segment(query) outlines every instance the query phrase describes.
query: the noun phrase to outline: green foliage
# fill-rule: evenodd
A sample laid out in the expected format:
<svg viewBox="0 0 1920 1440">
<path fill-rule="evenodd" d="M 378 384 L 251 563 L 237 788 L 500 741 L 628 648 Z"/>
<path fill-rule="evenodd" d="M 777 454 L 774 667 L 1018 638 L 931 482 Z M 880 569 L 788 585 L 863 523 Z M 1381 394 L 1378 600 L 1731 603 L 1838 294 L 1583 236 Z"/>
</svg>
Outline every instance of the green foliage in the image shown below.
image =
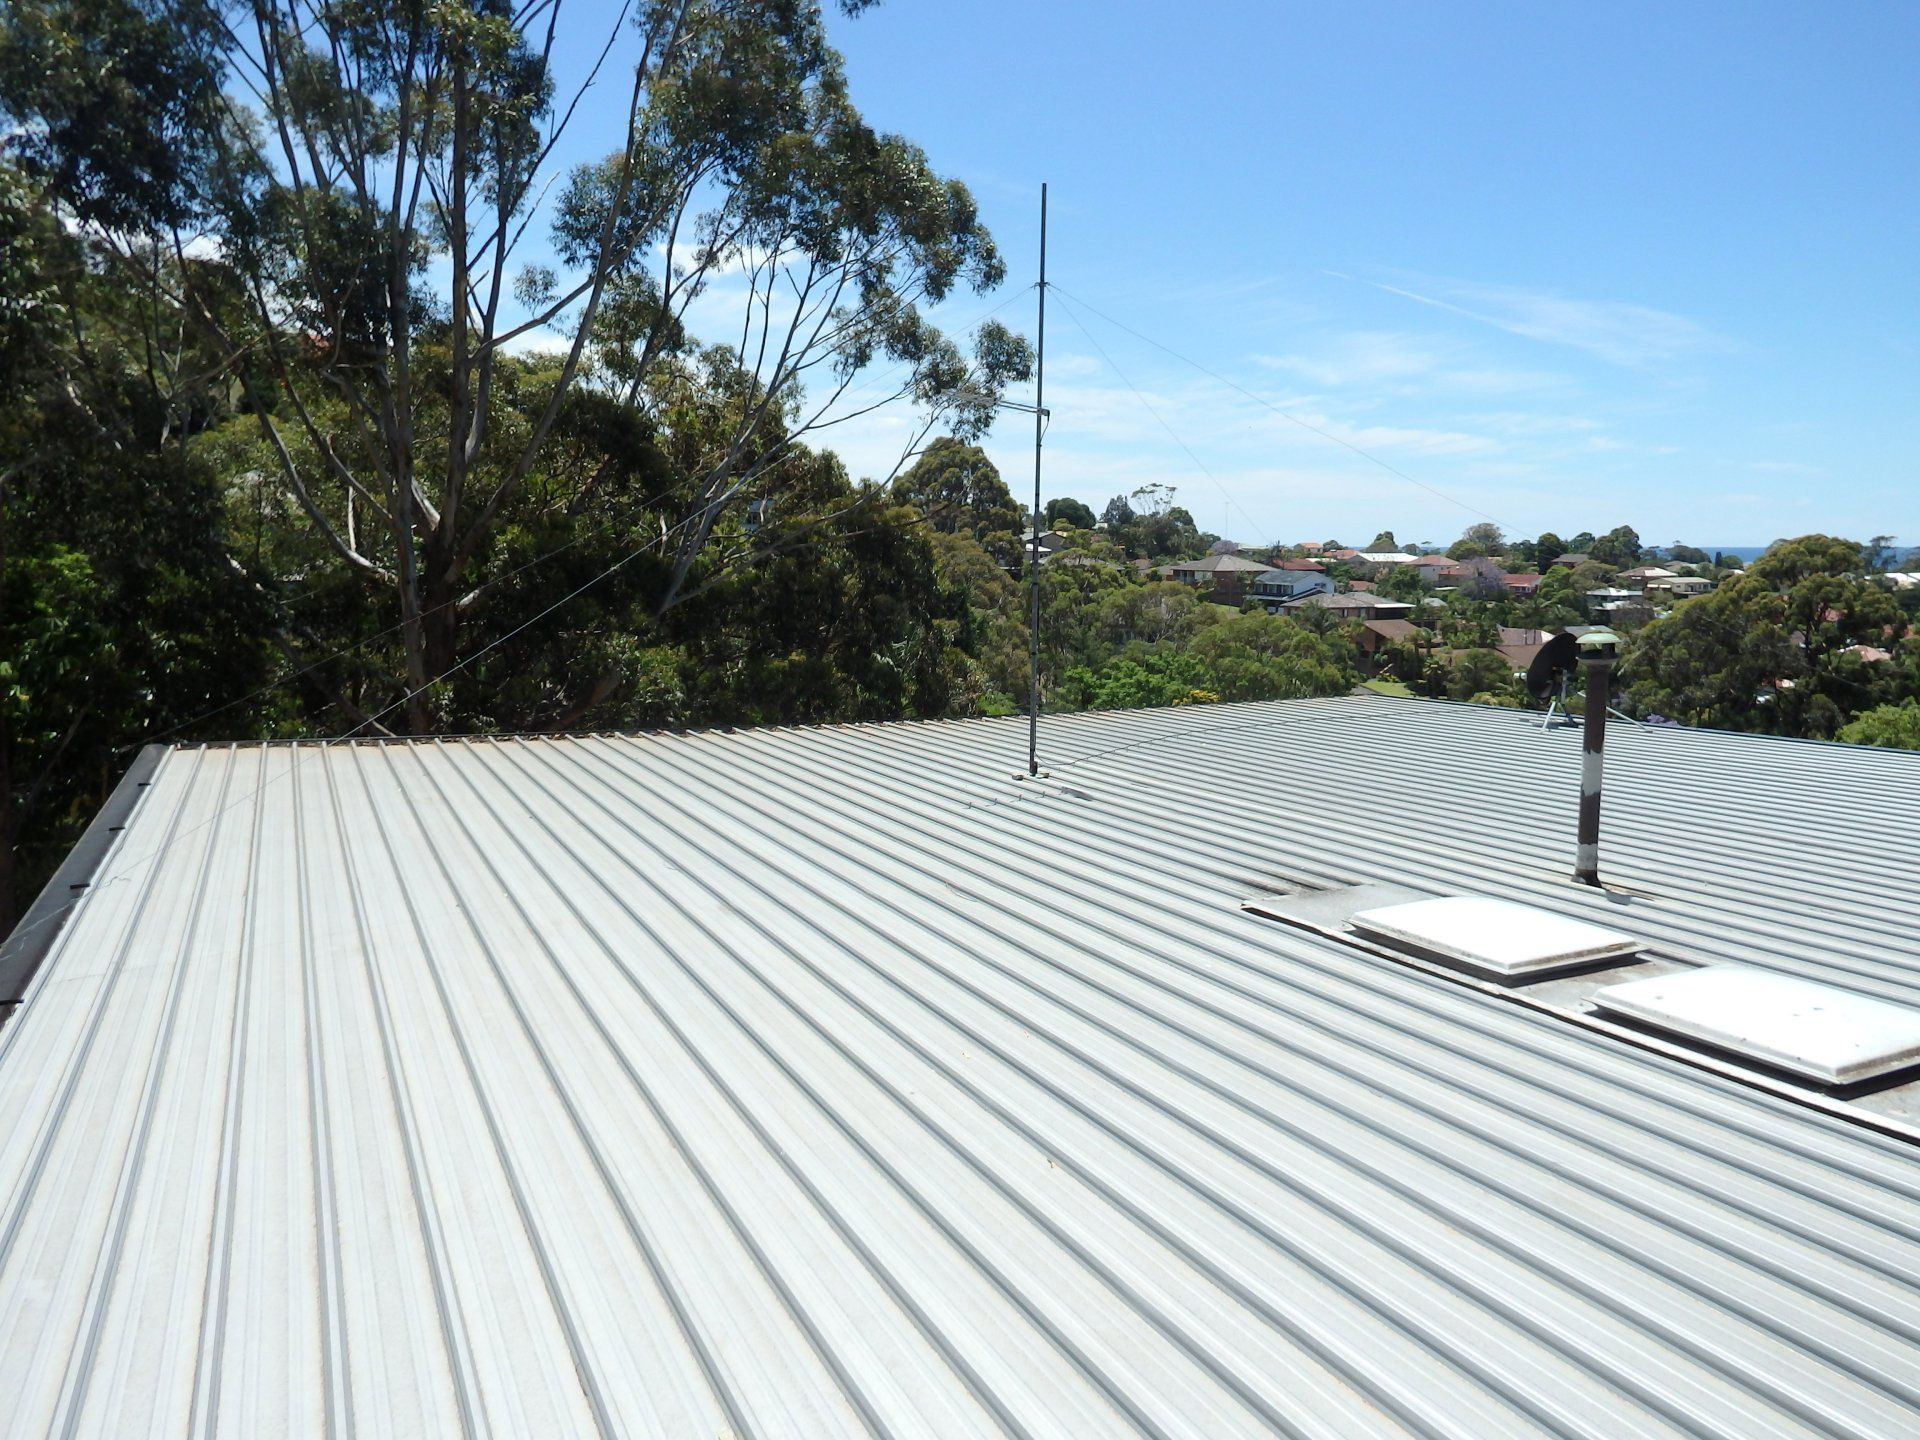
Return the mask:
<svg viewBox="0 0 1920 1440">
<path fill-rule="evenodd" d="M 1897 537 L 1889 534 L 1880 534 L 1872 537 L 1862 550 L 1865 568 L 1870 572 L 1883 572 L 1900 568 L 1897 562 L 1898 552 L 1894 543 Z"/>
<path fill-rule="evenodd" d="M 1586 551 L 1599 563 L 1617 568 L 1632 568 L 1640 563 L 1643 551 L 1639 536 L 1631 527 L 1623 525 L 1594 540 Z"/>
<path fill-rule="evenodd" d="M 1495 650 L 1482 648 L 1468 650 L 1456 656 L 1448 672 L 1445 691 L 1451 699 L 1476 703 L 1519 703 L 1520 691 L 1511 663 Z"/>
<path fill-rule="evenodd" d="M 1055 527 L 1063 524 L 1077 529 L 1092 530 L 1097 522 L 1092 508 L 1080 500 L 1069 497 L 1058 497 L 1047 501 L 1043 514 L 1046 527 Z"/>
<path fill-rule="evenodd" d="M 5 143 L 39 184 L 58 194 L 80 222 L 126 233 L 186 223 L 206 209 L 208 172 L 223 128 L 219 16 L 213 5 L 187 0 L 11 0 L 0 17 L 0 113 L 18 126 Z"/>
<path fill-rule="evenodd" d="M 1404 640 L 1394 640 L 1383 646 L 1376 654 L 1375 662 L 1380 672 L 1404 684 L 1410 684 L 1419 680 L 1425 668 L 1426 656 L 1414 644 Z"/>
<path fill-rule="evenodd" d="M 364 715 L 403 706 L 405 726 L 433 730 L 460 710 L 456 677 L 488 641 L 487 610 L 468 601 L 516 530 L 551 531 L 553 491 L 605 488 L 579 441 L 583 408 L 590 427 L 668 446 L 663 485 L 625 533 L 653 550 L 631 573 L 648 579 L 655 618 L 715 583 L 719 556 L 746 564 L 763 549 L 730 543 L 742 524 L 808 512 L 785 457 L 821 416 L 808 408 L 878 360 L 905 372 L 893 400 L 917 407 L 922 425 L 973 439 L 990 424 L 999 387 L 1027 371 L 1028 347 L 997 323 L 977 328 L 970 355 L 925 313 L 957 290 L 994 287 L 1005 270 L 970 195 L 905 138 L 875 131 L 854 106 L 818 6 L 789 0 L 690 5 L 653 0 L 604 16 L 615 110 L 558 96 L 548 65 L 552 16 L 492 0 L 423 6 L 414 0 L 260 0 L 232 22 L 204 0 L 21 0 L 0 23 L 0 73 L 16 152 L 53 210 L 126 280 L 140 278 L 173 311 L 153 330 L 186 332 L 207 351 L 192 372 L 233 386 L 254 445 L 221 436 L 275 511 L 268 550 L 297 570 L 313 604 L 378 614 L 400 637 L 369 655 L 340 709 Z M 743 323 L 725 325 L 731 346 L 701 346 L 684 324 L 688 310 L 729 269 L 744 275 Z M 567 173 L 552 168 L 580 145 L 552 143 L 576 120 L 613 152 Z M 564 361 L 515 361 L 511 341 L 545 327 L 567 351 Z M 526 266 L 514 248 L 551 218 L 552 250 Z M 177 249 L 189 218 L 217 241 L 206 256 Z M 597 703 L 600 675 L 560 711 Z M 243 94 L 256 114 L 233 121 L 229 98 Z M 857 503 L 884 505 L 880 486 Z"/>
<path fill-rule="evenodd" d="M 1544 573 L 1535 594 L 1535 599 L 1544 605 L 1567 607 L 1572 610 L 1579 605 L 1581 597 L 1574 587 L 1574 570 L 1564 566 L 1553 566 Z"/>
<path fill-rule="evenodd" d="M 31 364 L 56 331 L 59 321 L 55 280 L 49 262 L 60 243 L 44 215 L 38 212 L 35 193 L 17 169 L 0 163 L 0 367 L 5 368 L 0 393 L 16 404 L 30 388 Z M 25 437 L 10 436 L 12 452 Z"/>
<path fill-rule="evenodd" d="M 1396 564 L 1380 567 L 1380 573 L 1375 581 L 1377 593 L 1390 598 L 1416 603 L 1429 593 L 1429 589 L 1416 566 Z"/>
<path fill-rule="evenodd" d="M 91 687 L 103 678 L 112 634 L 102 615 L 105 608 L 101 587 L 86 556 L 61 545 L 49 545 L 36 554 L 10 556 L 0 588 L 0 733 L 21 750 L 22 770 L 38 773 L 59 746 L 70 719 L 92 709 Z"/>
<path fill-rule="evenodd" d="M 921 511 L 931 529 L 947 533 L 966 533 L 1004 565 L 1013 565 L 1020 559 L 1023 513 L 992 462 L 979 447 L 945 435 L 933 441 L 896 484 L 897 497 Z"/>
<path fill-rule="evenodd" d="M 1477 522 L 1466 528 L 1459 540 L 1449 547 L 1447 553 L 1451 558 L 1459 560 L 1502 554 L 1505 543 L 1504 536 L 1499 526 L 1489 522 Z"/>
<path fill-rule="evenodd" d="M 1116 496 L 1108 502 L 1100 518 L 1108 527 L 1107 536 L 1130 557 L 1160 559 L 1194 557 L 1203 554 L 1214 537 L 1199 532 L 1189 511 L 1172 503 L 1177 487 L 1161 484 L 1148 484 L 1124 496 Z"/>
<path fill-rule="evenodd" d="M 69 454 L 16 479 L 0 500 L 0 930 L 52 866 L 128 761 L 127 742 L 190 724 L 205 711 L 244 696 L 266 677 L 272 631 L 269 609 L 248 576 L 236 568 L 222 544 L 219 498 L 205 474 L 183 466 L 177 452 L 147 455 L 106 451 Z M 223 714 L 212 734 L 247 734 L 261 713 L 244 707 Z"/>
<path fill-rule="evenodd" d="M 1588 591 L 1612 585 L 1617 573 L 1617 567 L 1604 563 L 1596 558 L 1581 563 L 1570 570 L 1560 566 L 1561 573 L 1565 573 L 1571 595 L 1582 598 Z"/>
<path fill-rule="evenodd" d="M 1096 665 L 1074 665 L 1064 672 L 1060 700 L 1070 708 L 1107 709 L 1292 698 L 1343 693 L 1356 681 L 1344 644 L 1313 635 L 1288 619 L 1255 612 L 1202 624 L 1186 647 L 1137 643 Z"/>
<path fill-rule="evenodd" d="M 1218 621 L 1196 633 L 1190 648 L 1207 666 L 1212 680 L 1208 687 L 1226 700 L 1277 699 L 1343 693 L 1355 683 L 1350 647 L 1343 640 L 1313 635 L 1289 619 L 1256 611 Z"/>
<path fill-rule="evenodd" d="M 1139 643 L 1155 646 L 1184 646 L 1202 625 L 1217 619 L 1217 612 L 1201 598 L 1194 588 L 1177 582 L 1156 581 L 1135 585 L 1122 585 L 1097 596 L 1094 611 L 1094 631 L 1101 643 L 1119 648 Z"/>
<path fill-rule="evenodd" d="M 1104 710 L 1210 703 L 1219 697 L 1204 687 L 1205 668 L 1194 656 L 1175 653 L 1149 657 L 1149 666 L 1128 658 L 1116 657 L 1095 668 L 1076 666 L 1067 671 L 1064 682 L 1064 696 L 1073 708 Z"/>
<path fill-rule="evenodd" d="M 1899 704 L 1882 704 L 1861 714 L 1840 729 L 1835 738 L 1848 743 L 1912 750 L 1920 750 L 1920 700 L 1910 696 Z"/>
<path fill-rule="evenodd" d="M 1808 579 L 1858 576 L 1866 569 L 1863 549 L 1858 543 L 1824 535 L 1810 535 L 1777 542 L 1747 569 L 1752 579 L 1778 587 L 1790 587 Z"/>
<path fill-rule="evenodd" d="M 1779 543 L 1744 573 L 1651 624 L 1632 638 L 1621 669 L 1631 701 L 1640 709 L 1689 723 L 1817 738 L 1834 736 L 1850 715 L 1875 706 L 1887 681 L 1885 670 L 1851 653 L 1859 645 L 1884 646 L 1904 631 L 1905 619 L 1888 593 L 1862 576 L 1860 546 L 1828 536 L 1810 536 Z"/>
</svg>

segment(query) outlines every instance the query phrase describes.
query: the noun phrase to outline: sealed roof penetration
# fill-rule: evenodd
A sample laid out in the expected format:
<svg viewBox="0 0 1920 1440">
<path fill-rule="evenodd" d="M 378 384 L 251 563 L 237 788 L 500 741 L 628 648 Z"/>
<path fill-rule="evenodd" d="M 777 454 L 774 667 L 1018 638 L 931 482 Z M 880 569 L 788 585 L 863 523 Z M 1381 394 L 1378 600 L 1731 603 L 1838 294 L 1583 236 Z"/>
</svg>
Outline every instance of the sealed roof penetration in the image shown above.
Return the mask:
<svg viewBox="0 0 1920 1440">
<path fill-rule="evenodd" d="M 1609 745 L 1612 871 L 1655 898 L 1602 897 L 1567 886 L 1579 739 L 1501 711 L 1361 698 L 1047 718 L 1041 744 L 1053 778 L 1015 782 L 1023 720 L 625 737 L 170 750 L 0 1036 L 0 1437 L 516 1436 L 1321 1437 L 1911 1436 L 1920 1396 L 1920 1150 L 1905 1142 L 1239 906 L 1253 880 L 1302 892 L 1365 880 L 1431 893 L 1494 893 L 1641 936 L 1662 952 L 1746 963 L 1910 1002 L 1916 977 L 1893 943 L 1914 912 L 1920 758 L 1623 729 Z M 1276 843 L 1272 818 L 1313 814 Z"/>
</svg>

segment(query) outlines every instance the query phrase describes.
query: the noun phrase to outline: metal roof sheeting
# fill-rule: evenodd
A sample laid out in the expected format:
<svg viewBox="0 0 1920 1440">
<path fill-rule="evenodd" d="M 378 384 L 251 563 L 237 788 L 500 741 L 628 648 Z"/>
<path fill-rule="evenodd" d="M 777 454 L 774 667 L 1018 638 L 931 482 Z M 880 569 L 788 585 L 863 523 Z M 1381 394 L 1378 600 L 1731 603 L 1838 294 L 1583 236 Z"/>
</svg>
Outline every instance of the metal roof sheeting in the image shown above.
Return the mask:
<svg viewBox="0 0 1920 1440">
<path fill-rule="evenodd" d="M 1671 731 L 1611 730 L 1603 865 L 1654 897 L 1615 903 L 1566 886 L 1579 738 L 1500 711 L 1361 698 L 1048 718 L 1049 779 L 1016 782 L 1023 720 L 654 736 L 172 750 L 0 1042 L 0 1435 L 835 1435 L 1911 1435 L 1920 1398 L 1920 1150 L 1238 909 L 1248 886 L 1375 878 L 1524 899 L 1685 948 L 1911 1001 L 1920 757 Z M 1358 846 L 1277 854 L 1253 815 L 1321 797 Z M 1252 806 L 1247 826 L 1170 819 L 1225 793 Z"/>
</svg>

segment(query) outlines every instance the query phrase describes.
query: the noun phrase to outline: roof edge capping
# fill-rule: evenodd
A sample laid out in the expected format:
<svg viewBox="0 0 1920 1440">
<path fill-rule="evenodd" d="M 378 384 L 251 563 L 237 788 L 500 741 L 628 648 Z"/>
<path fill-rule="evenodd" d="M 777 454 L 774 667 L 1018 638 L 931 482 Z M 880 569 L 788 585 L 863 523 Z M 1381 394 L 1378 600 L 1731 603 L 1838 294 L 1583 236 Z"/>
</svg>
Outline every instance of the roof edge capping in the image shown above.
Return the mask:
<svg viewBox="0 0 1920 1440">
<path fill-rule="evenodd" d="M 0 1006 L 12 1007 L 19 1003 L 75 908 L 76 893 L 89 887 L 170 746 L 154 743 L 144 745 L 74 846 L 6 937 L 0 939 Z"/>
</svg>

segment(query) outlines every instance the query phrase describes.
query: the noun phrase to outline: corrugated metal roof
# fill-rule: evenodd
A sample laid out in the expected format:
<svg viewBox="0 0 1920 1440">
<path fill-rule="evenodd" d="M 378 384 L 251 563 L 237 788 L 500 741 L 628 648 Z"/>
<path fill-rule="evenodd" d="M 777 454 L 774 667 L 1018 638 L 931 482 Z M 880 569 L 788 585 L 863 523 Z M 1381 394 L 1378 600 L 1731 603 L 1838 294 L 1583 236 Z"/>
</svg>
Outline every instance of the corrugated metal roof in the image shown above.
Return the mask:
<svg viewBox="0 0 1920 1440">
<path fill-rule="evenodd" d="M 1361 698 L 1048 719 L 1049 779 L 1017 782 L 1022 720 L 658 736 L 173 750 L 0 1040 L 0 1424 L 10 1435 L 917 1435 L 1911 1435 L 1920 1394 L 1920 1151 L 1887 1137 L 1240 910 L 1248 887 L 1373 878 L 1536 901 L 1684 947 L 1912 1001 L 1920 758 L 1675 731 L 1610 730 L 1606 867 L 1655 898 L 1613 902 L 1565 885 L 1579 739 L 1508 712 Z M 1217 793 L 1257 802 L 1325 795 L 1355 846 L 1277 854 L 1260 828 L 1169 822 Z"/>
</svg>

